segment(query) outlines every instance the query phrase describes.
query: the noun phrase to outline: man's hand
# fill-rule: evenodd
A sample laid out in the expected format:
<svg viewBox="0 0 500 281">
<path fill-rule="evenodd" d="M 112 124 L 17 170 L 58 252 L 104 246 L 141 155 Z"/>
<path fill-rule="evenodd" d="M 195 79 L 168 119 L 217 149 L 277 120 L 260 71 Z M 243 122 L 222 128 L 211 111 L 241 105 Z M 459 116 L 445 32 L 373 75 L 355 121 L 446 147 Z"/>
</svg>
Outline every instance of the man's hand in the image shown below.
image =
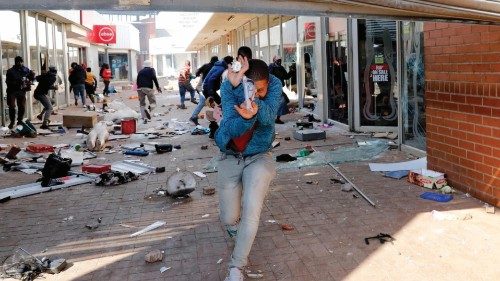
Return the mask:
<svg viewBox="0 0 500 281">
<path fill-rule="evenodd" d="M 158 93 L 162 93 L 162 92 L 161 88 L 157 88 Z"/>
<path fill-rule="evenodd" d="M 241 68 L 239 72 L 234 72 L 232 69 L 232 65 L 228 65 L 228 72 L 227 77 L 233 86 L 233 87 L 237 87 L 240 84 L 245 73 L 249 68 L 248 58 L 244 57 L 240 57 L 242 58 L 238 61 L 241 63 Z"/>
<path fill-rule="evenodd" d="M 246 106 L 246 102 L 238 106 L 236 105 L 234 106 L 236 111 L 240 114 L 241 117 L 248 120 L 249 119 L 253 118 L 257 113 L 258 109 L 258 105 L 254 102 L 252 100 L 251 107 L 249 110 Z"/>
</svg>

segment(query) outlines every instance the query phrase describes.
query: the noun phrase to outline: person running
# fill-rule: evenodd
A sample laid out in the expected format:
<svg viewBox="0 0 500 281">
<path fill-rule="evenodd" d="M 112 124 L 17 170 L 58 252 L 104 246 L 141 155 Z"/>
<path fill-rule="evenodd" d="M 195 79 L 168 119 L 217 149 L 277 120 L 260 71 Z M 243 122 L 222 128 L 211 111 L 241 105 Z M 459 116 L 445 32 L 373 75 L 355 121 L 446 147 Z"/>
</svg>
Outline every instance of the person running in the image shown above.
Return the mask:
<svg viewBox="0 0 500 281">
<path fill-rule="evenodd" d="M 86 68 L 86 72 L 85 87 L 86 93 L 93 104 L 95 103 L 95 93 L 97 86 L 97 81 L 96 77 L 92 72 L 91 68 L 89 67 Z"/>
<path fill-rule="evenodd" d="M 282 61 L 281 57 L 277 55 L 273 57 L 273 61 L 274 62 L 269 65 L 269 72 L 281 81 L 283 88 L 285 85 L 285 80 L 290 79 L 290 73 L 288 73 L 282 65 Z M 282 91 L 282 100 L 280 108 L 278 111 L 277 117 L 275 121 L 276 124 L 284 124 L 284 123 L 280 118 L 280 117 L 289 113 L 288 106 L 288 104 L 290 101 L 287 95 Z"/>
<path fill-rule="evenodd" d="M 219 104 L 221 103 L 221 97 L 217 93 L 221 86 L 222 76 L 225 71 L 228 67 L 228 65 L 232 64 L 233 60 L 233 56 L 226 56 L 221 60 L 215 63 L 211 70 L 208 73 L 206 77 L 203 82 L 203 93 L 206 98 L 213 97 L 216 103 Z"/>
<path fill-rule="evenodd" d="M 198 120 L 198 116 L 205 105 L 205 101 L 206 101 L 205 97 L 203 94 L 203 86 L 202 88 L 204 78 L 205 78 L 214 65 L 218 60 L 218 56 L 213 56 L 210 61 L 209 63 L 205 64 L 197 70 L 196 75 L 196 76 L 201 78 L 196 89 L 198 93 L 200 98 L 198 104 L 194 110 L 190 118 L 190 122 L 191 120 L 195 125 L 199 125 Z"/>
<path fill-rule="evenodd" d="M 110 80 L 113 79 L 112 73 L 110 69 L 109 64 L 105 63 L 101 66 L 100 73 L 99 73 L 101 78 L 102 78 L 104 85 L 103 94 L 104 96 L 108 96 L 109 94 L 109 90 Z"/>
<path fill-rule="evenodd" d="M 84 108 L 86 104 L 85 92 L 85 88 L 86 72 L 83 68 L 82 66 L 75 62 L 74 62 L 72 63 L 71 64 L 71 71 L 69 76 L 68 79 L 70 83 L 72 90 L 74 94 L 75 102 L 75 106 L 78 106 L 78 99 L 81 98 L 83 106 Z"/>
<path fill-rule="evenodd" d="M 189 60 L 187 60 L 183 68 L 180 72 L 178 79 L 179 92 L 180 96 L 180 100 L 181 104 L 180 104 L 179 108 L 183 109 L 187 109 L 187 108 L 184 103 L 185 101 L 185 97 L 186 91 L 189 91 L 191 98 L 191 102 L 196 104 L 197 103 L 195 97 L 195 90 L 192 86 L 190 82 L 191 80 L 191 64 Z"/>
<path fill-rule="evenodd" d="M 34 98 L 42 104 L 43 108 L 42 112 L 36 118 L 43 121 L 40 129 L 49 129 L 50 117 L 53 110 L 52 104 L 49 95 L 49 90 L 56 90 L 57 86 L 54 85 L 57 79 L 57 70 L 55 67 L 51 66 L 48 71 L 42 71 L 42 74 L 36 77 L 38 84 L 34 92 Z"/>
<path fill-rule="evenodd" d="M 6 77 L 6 83 L 7 87 L 6 91 L 7 95 L 7 102 L 9 113 L 10 124 L 8 126 L 9 129 L 13 129 L 16 118 L 16 103 L 17 105 L 17 125 L 22 125 L 26 107 L 26 93 L 30 91 L 32 83 L 35 78 L 35 75 L 33 71 L 23 65 L 23 58 L 19 56 L 14 58 L 15 64 L 11 68 L 7 70 Z"/>
<path fill-rule="evenodd" d="M 158 82 L 156 74 L 155 69 L 151 67 L 151 61 L 147 60 L 143 62 L 144 68 L 138 72 L 136 81 L 137 85 L 137 89 L 139 100 L 140 106 L 141 116 L 145 123 L 152 118 L 149 112 L 155 110 L 156 105 L 156 100 L 153 86 L 153 82 L 158 92 L 160 93 L 162 92 Z M 146 97 L 148 98 L 149 104 L 149 111 L 146 109 Z"/>
<path fill-rule="evenodd" d="M 260 60 L 249 60 L 243 59 L 241 71 L 255 83 L 255 97 L 249 109 L 246 102 L 242 82 L 236 88 L 232 82 L 237 73 L 228 71 L 228 80 L 223 83 L 221 87 L 223 117 L 215 134 L 216 143 L 220 150 L 218 165 L 217 185 L 219 194 L 220 217 L 230 237 L 235 238 L 235 246 L 229 264 L 229 272 L 225 280 L 230 281 L 243 280 L 243 269 L 247 264 L 249 254 L 257 232 L 264 199 L 268 191 L 271 181 L 276 175 L 274 160 L 270 152 L 275 134 L 275 120 L 281 101 L 282 86 L 280 80 L 269 74 L 268 65 Z"/>
</svg>

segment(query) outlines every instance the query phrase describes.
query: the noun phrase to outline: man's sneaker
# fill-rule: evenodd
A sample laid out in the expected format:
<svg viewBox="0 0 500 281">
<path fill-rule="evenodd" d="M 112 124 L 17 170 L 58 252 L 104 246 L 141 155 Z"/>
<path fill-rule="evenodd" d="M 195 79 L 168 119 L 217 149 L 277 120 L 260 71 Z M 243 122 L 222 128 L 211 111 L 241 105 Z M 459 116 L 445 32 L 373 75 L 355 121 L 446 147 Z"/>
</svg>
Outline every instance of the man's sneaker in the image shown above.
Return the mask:
<svg viewBox="0 0 500 281">
<path fill-rule="evenodd" d="M 195 104 L 198 104 L 198 101 L 195 99 L 191 99 L 190 101 Z"/>
<path fill-rule="evenodd" d="M 228 228 L 226 230 L 230 238 L 234 238 L 232 239 L 236 238 L 237 234 L 237 230 L 232 230 Z"/>
<path fill-rule="evenodd" d="M 12 130 L 14 127 L 14 121 L 11 121 L 9 125 L 8 124 L 8 128 Z"/>
<path fill-rule="evenodd" d="M 187 109 L 187 108 L 185 104 L 182 104 L 178 107 L 181 109 Z"/>
<path fill-rule="evenodd" d="M 79 101 L 75 100 L 75 106 L 78 106 L 78 102 Z"/>
<path fill-rule="evenodd" d="M 36 118 L 41 121 L 43 120 L 43 114 L 42 113 L 38 115 L 37 114 Z"/>
<path fill-rule="evenodd" d="M 144 109 L 144 112 L 147 118 L 147 119 L 151 120 L 151 116 L 148 110 L 146 109 Z"/>
<path fill-rule="evenodd" d="M 228 275 L 225 279 L 225 281 L 242 281 L 244 280 L 244 276 L 242 271 L 239 268 L 233 267 L 231 268 L 230 269 Z"/>
<path fill-rule="evenodd" d="M 196 126 L 200 125 L 198 121 L 198 118 L 196 117 L 191 117 L 189 120 L 195 124 Z"/>
</svg>

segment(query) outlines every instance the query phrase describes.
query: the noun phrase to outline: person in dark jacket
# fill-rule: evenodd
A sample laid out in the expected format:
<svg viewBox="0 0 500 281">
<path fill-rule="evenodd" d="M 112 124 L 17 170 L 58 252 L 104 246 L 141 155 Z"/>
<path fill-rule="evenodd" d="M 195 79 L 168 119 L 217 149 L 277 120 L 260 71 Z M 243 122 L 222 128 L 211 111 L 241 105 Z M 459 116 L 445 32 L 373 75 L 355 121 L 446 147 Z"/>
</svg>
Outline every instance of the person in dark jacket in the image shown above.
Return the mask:
<svg viewBox="0 0 500 281">
<path fill-rule="evenodd" d="M 285 80 L 290 79 L 290 73 L 288 73 L 282 65 L 282 61 L 280 56 L 275 56 L 273 57 L 273 61 L 274 62 L 269 65 L 269 73 L 275 76 L 275 77 L 279 79 L 282 84 L 282 86 L 285 86 Z M 290 101 L 286 94 L 282 91 L 282 101 L 276 118 L 275 123 L 280 124 L 284 124 L 284 123 L 280 118 L 280 117 L 289 113 L 288 108 L 288 104 Z"/>
<path fill-rule="evenodd" d="M 6 74 L 6 81 L 7 87 L 6 91 L 7 95 L 7 103 L 9 110 L 9 118 L 10 120 L 9 129 L 13 129 L 16 118 L 16 102 L 17 104 L 18 113 L 17 116 L 17 124 L 22 124 L 25 112 L 26 102 L 26 92 L 31 90 L 32 81 L 34 80 L 35 76 L 34 72 L 28 68 L 23 65 L 23 58 L 18 55 L 15 59 L 15 65 L 8 70 Z"/>
<path fill-rule="evenodd" d="M 151 67 L 151 61 L 147 60 L 143 62 L 144 68 L 138 73 L 136 82 L 140 106 L 141 115 L 144 121 L 147 122 L 146 120 L 151 118 L 149 111 L 146 108 L 146 97 L 148 98 L 149 104 L 149 110 L 152 111 L 156 106 L 156 102 L 155 95 L 153 87 L 153 82 L 159 94 L 162 92 L 160 87 L 156 76 L 155 69 Z"/>
<path fill-rule="evenodd" d="M 84 108 L 86 104 L 85 92 L 85 88 L 86 72 L 84 68 L 76 62 L 72 62 L 74 63 L 71 63 L 71 69 L 70 74 L 68 78 L 69 82 L 74 94 L 75 100 L 75 106 L 78 106 L 78 98 L 81 98 L 83 106 Z"/>
<path fill-rule="evenodd" d="M 216 103 L 219 104 L 221 103 L 221 97 L 216 93 L 220 88 L 222 80 L 222 75 L 224 72 L 233 61 L 233 56 L 226 56 L 221 60 L 215 63 L 211 70 L 208 73 L 203 82 L 203 94 L 206 98 L 213 97 Z"/>
<path fill-rule="evenodd" d="M 42 112 L 36 117 L 40 120 L 43 120 L 42 126 L 39 128 L 43 129 L 47 129 L 50 122 L 50 117 L 53 109 L 51 101 L 49 97 L 49 90 L 55 90 L 56 86 L 53 84 L 56 82 L 57 78 L 56 79 L 57 70 L 55 67 L 51 66 L 48 71 L 43 71 L 42 74 L 36 77 L 38 84 L 34 92 L 34 98 L 42 104 L 43 108 Z"/>
<path fill-rule="evenodd" d="M 197 86 L 196 89 L 199 95 L 200 99 L 198 104 L 194 110 L 190 119 L 195 125 L 199 125 L 198 120 L 198 116 L 201 111 L 205 105 L 206 100 L 204 95 L 199 93 L 204 91 L 203 90 L 203 81 L 212 68 L 214 64 L 218 61 L 218 57 L 217 56 L 213 56 L 210 61 L 210 62 L 205 64 L 197 70 L 196 75 L 198 77 L 200 77 L 200 81 Z"/>
</svg>

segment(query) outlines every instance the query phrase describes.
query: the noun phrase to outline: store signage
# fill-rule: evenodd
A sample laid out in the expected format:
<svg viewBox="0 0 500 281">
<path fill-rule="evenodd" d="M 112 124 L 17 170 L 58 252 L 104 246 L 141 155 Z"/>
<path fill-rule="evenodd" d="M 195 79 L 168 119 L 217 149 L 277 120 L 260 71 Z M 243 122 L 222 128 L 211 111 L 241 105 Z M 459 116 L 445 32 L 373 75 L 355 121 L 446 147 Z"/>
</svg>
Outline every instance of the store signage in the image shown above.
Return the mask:
<svg viewBox="0 0 500 281">
<path fill-rule="evenodd" d="M 116 44 L 116 26 L 112 25 L 94 25 L 93 28 L 91 41 L 94 43 L 111 44 Z"/>
<path fill-rule="evenodd" d="M 374 64 L 370 66 L 371 77 L 373 82 L 388 82 L 389 80 L 389 65 L 387 64 Z"/>
<path fill-rule="evenodd" d="M 315 23 L 313 22 L 308 22 L 304 24 L 304 39 L 307 40 L 315 40 L 316 35 L 315 34 Z"/>
</svg>

